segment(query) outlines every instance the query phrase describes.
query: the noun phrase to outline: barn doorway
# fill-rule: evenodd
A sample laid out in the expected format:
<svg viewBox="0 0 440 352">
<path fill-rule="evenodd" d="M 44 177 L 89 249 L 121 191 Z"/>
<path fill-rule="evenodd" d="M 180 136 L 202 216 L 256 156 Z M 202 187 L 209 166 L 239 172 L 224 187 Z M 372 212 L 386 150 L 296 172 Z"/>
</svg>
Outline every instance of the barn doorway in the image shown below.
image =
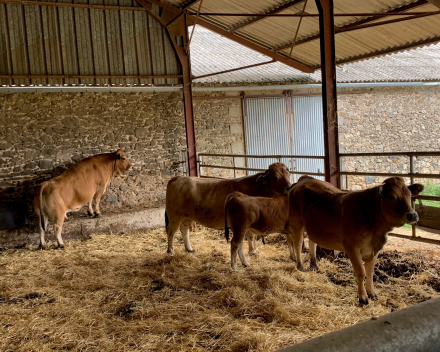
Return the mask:
<svg viewBox="0 0 440 352">
<path fill-rule="evenodd" d="M 255 155 L 324 156 L 324 145 L 322 111 L 322 96 L 308 96 L 278 95 L 276 96 L 244 97 L 243 102 L 243 117 L 244 121 L 246 154 Z M 319 159 L 301 159 L 293 157 L 280 159 L 292 171 L 311 173 L 319 173 L 324 171 L 324 161 Z M 249 168 L 266 169 L 270 163 L 277 162 L 276 158 L 261 159 L 249 158 L 247 164 Z M 294 175 L 292 181 L 296 182 L 300 175 Z M 319 179 L 325 179 L 318 176 Z M 251 174 L 256 172 L 248 172 Z"/>
</svg>

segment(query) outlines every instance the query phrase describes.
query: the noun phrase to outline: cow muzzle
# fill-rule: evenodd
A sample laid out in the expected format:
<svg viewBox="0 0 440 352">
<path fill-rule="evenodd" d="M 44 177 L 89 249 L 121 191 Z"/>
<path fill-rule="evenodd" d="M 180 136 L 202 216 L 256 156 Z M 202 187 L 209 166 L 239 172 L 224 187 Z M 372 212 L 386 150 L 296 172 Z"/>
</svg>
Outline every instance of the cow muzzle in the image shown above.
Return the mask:
<svg viewBox="0 0 440 352">
<path fill-rule="evenodd" d="M 404 218 L 405 218 L 406 223 L 410 224 L 414 224 L 415 223 L 419 220 L 419 216 L 418 216 L 417 212 L 413 211 L 412 212 L 408 212 L 406 213 Z"/>
</svg>

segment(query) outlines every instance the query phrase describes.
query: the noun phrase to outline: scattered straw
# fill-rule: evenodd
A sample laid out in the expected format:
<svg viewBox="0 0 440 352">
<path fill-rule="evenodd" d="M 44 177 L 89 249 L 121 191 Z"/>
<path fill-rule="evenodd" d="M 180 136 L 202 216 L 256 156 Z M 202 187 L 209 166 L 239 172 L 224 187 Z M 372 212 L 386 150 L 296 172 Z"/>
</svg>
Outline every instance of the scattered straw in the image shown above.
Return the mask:
<svg viewBox="0 0 440 352">
<path fill-rule="evenodd" d="M 162 227 L 141 233 L 118 235 L 95 235 L 88 241 L 68 243 L 65 250 L 57 250 L 52 243 L 49 250 L 39 251 L 34 247 L 0 251 L 0 351 L 43 351 L 64 350 L 87 351 L 271 351 L 299 342 L 439 296 L 439 263 L 418 254 L 386 252 L 377 267 L 376 287 L 380 298 L 366 307 L 358 307 L 355 281 L 351 266 L 345 258 L 335 261 L 321 260 L 319 272 L 299 272 L 289 258 L 285 241 L 281 235 L 268 236 L 266 245 L 259 244 L 260 256 L 250 258 L 251 267 L 234 271 L 230 269 L 230 248 L 219 231 L 200 229 L 190 235 L 196 254 L 184 253 L 180 235 L 176 240 L 174 257 L 166 254 L 166 236 Z M 307 268 L 308 254 L 304 254 Z"/>
</svg>

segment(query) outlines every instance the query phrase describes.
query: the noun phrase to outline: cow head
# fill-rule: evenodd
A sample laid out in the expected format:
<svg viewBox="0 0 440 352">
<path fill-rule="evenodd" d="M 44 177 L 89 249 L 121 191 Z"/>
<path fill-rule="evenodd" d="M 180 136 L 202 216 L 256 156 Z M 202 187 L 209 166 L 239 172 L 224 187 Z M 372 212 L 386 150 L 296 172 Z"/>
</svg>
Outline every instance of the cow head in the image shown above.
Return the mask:
<svg viewBox="0 0 440 352">
<path fill-rule="evenodd" d="M 116 175 L 120 175 L 124 172 L 128 171 L 133 165 L 129 160 L 128 158 L 122 149 L 119 149 L 114 153 L 115 157 L 115 173 Z"/>
<path fill-rule="evenodd" d="M 407 187 L 402 177 L 392 177 L 384 181 L 382 185 L 378 187 L 378 192 L 381 198 L 381 208 L 383 215 L 388 222 L 394 226 L 402 226 L 407 223 L 412 224 L 418 221 L 419 217 L 412 207 L 410 198 L 416 196 L 423 191 L 423 185 L 419 184 L 414 184 L 408 187 Z"/>
<path fill-rule="evenodd" d="M 272 163 L 269 167 L 264 173 L 257 178 L 257 182 L 264 185 L 268 185 L 273 195 L 287 195 L 288 191 L 290 187 L 290 179 L 288 170 L 286 166 L 282 163 Z"/>
</svg>

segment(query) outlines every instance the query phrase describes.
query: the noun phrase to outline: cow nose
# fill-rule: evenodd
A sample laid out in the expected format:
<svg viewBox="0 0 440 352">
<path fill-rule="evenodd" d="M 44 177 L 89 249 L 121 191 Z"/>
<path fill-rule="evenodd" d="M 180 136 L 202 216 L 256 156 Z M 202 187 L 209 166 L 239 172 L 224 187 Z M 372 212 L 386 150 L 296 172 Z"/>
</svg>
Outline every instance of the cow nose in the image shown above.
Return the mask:
<svg viewBox="0 0 440 352">
<path fill-rule="evenodd" d="M 289 186 L 285 188 L 284 195 L 287 195 L 291 187 L 292 186 Z"/>
<path fill-rule="evenodd" d="M 419 216 L 418 216 L 417 212 L 410 212 L 406 213 L 406 216 L 407 222 L 411 224 L 417 222 L 419 220 Z"/>
</svg>

